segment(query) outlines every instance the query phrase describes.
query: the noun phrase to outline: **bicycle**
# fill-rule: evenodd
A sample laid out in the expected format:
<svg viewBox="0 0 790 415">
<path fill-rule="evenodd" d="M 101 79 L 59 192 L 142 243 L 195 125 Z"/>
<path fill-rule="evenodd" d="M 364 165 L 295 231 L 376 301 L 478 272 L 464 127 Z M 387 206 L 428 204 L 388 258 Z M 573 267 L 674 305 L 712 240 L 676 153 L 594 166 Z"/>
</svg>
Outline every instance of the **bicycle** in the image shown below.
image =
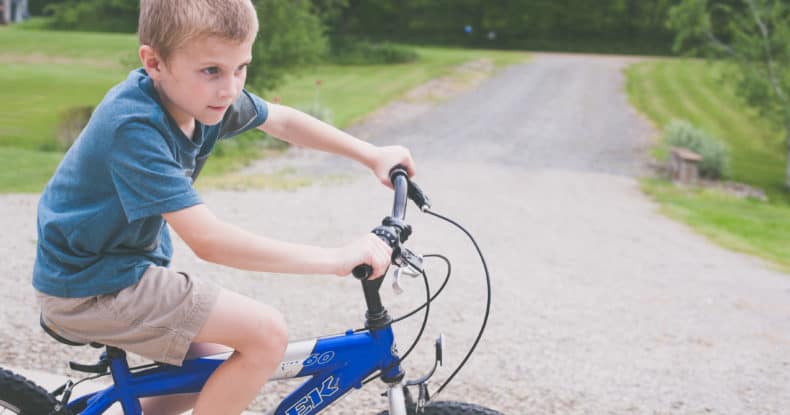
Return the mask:
<svg viewBox="0 0 790 415">
<path fill-rule="evenodd" d="M 451 273 L 449 260 L 438 254 L 447 264 L 449 270 L 440 289 L 431 296 L 427 275 L 423 268 L 423 258 L 402 246 L 413 230 L 405 221 L 406 204 L 409 198 L 423 211 L 456 225 L 470 237 L 481 259 L 486 276 L 488 295 L 483 323 L 472 346 L 460 364 L 436 392 L 434 396 L 442 391 L 463 366 L 474 351 L 485 329 L 490 307 L 490 279 L 484 258 L 474 239 L 461 225 L 432 211 L 427 197 L 402 168 L 395 167 L 390 176 L 394 191 L 393 211 L 372 231 L 393 248 L 392 264 L 396 266 L 393 287 L 398 291 L 400 274 L 423 275 L 426 292 L 426 303 L 401 317 L 392 319 L 382 304 L 379 292 L 384 278 L 369 280 L 372 268 L 364 263 L 354 268 L 353 275 L 361 281 L 367 307 L 365 327 L 339 335 L 289 343 L 286 353 L 272 380 L 305 377 L 310 377 L 282 401 L 272 413 L 276 415 L 309 415 L 319 413 L 352 389 L 357 389 L 379 377 L 386 385 L 389 409 L 378 415 L 410 415 L 420 413 L 428 415 L 502 415 L 496 411 L 473 404 L 449 401 L 433 402 L 428 389 L 428 381 L 442 362 L 443 344 L 441 335 L 436 342 L 436 358 L 432 369 L 426 375 L 408 382 L 400 363 L 406 358 L 420 339 L 427 322 L 431 303 L 442 291 Z M 124 351 L 115 347 L 92 343 L 94 347 L 105 348 L 97 364 L 89 365 L 69 362 L 73 370 L 94 374 L 75 383 L 70 380 L 51 393 L 19 375 L 0 368 L 0 414 L 61 415 L 100 415 L 117 401 L 127 415 L 142 414 L 139 399 L 145 397 L 198 392 L 209 376 L 231 353 L 225 353 L 186 360 L 181 367 L 155 363 L 130 368 Z M 413 343 L 402 357 L 398 355 L 392 324 L 414 315 L 425 307 L 422 325 Z M 71 399 L 72 389 L 81 382 L 109 375 L 114 383 L 103 390 Z M 59 342 L 74 346 L 84 345 L 64 338 L 48 327 L 42 319 L 42 328 Z M 413 399 L 410 387 L 418 388 L 418 400 Z"/>
</svg>

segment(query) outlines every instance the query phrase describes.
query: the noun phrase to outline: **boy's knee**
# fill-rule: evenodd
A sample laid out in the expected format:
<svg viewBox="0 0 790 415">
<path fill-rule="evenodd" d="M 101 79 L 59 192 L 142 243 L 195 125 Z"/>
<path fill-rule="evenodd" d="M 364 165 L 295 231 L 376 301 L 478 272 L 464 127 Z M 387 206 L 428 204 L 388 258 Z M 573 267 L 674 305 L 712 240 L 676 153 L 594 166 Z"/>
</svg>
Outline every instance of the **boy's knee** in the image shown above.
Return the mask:
<svg viewBox="0 0 790 415">
<path fill-rule="evenodd" d="M 284 354 L 288 344 L 288 328 L 285 320 L 283 316 L 280 312 L 275 310 L 275 311 L 271 318 L 270 327 L 264 332 L 264 336 L 269 338 L 270 343 L 273 350 Z"/>
<path fill-rule="evenodd" d="M 253 341 L 255 350 L 264 350 L 268 356 L 276 355 L 283 356 L 288 344 L 288 329 L 283 315 L 277 310 L 270 308 L 265 308 L 256 313 L 257 324 L 254 333 L 249 333 Z"/>
</svg>

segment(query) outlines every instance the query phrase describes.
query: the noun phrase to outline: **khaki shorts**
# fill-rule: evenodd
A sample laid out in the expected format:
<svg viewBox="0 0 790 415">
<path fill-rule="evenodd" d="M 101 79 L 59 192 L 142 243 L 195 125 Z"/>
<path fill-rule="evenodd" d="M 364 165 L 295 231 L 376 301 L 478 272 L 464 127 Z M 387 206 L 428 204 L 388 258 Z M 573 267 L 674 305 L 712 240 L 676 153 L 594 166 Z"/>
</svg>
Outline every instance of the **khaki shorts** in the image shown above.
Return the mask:
<svg viewBox="0 0 790 415">
<path fill-rule="evenodd" d="M 218 297 L 220 288 L 211 282 L 195 278 L 163 267 L 150 266 L 138 283 L 111 294 L 78 298 L 62 298 L 36 292 L 46 324 L 54 331 L 66 339 L 78 342 L 96 342 L 117 347 L 155 361 L 175 365 L 181 365 L 193 340 L 206 321 Z"/>
</svg>

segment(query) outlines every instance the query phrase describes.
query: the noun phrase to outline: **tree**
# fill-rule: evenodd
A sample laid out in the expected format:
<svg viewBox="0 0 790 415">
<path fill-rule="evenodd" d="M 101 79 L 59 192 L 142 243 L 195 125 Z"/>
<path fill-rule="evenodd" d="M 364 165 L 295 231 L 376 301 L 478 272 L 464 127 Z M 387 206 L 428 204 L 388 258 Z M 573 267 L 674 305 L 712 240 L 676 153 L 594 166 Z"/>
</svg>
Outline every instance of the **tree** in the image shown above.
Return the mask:
<svg viewBox="0 0 790 415">
<path fill-rule="evenodd" d="M 137 18 L 139 14 L 139 1 L 133 0 L 67 0 L 65 1 L 51 2 L 43 8 L 44 14 L 51 14 L 50 26 L 55 29 L 135 33 L 137 25 Z"/>
<path fill-rule="evenodd" d="M 253 51 L 253 62 L 248 71 L 248 85 L 260 92 L 273 89 L 287 74 L 311 64 L 319 63 L 328 51 L 328 44 L 321 18 L 314 10 L 310 1 L 306 0 L 254 0 L 260 22 L 259 33 Z"/>
<path fill-rule="evenodd" d="M 787 156 L 785 187 L 790 191 L 790 96 L 790 8 L 785 0 L 687 0 L 670 9 L 668 24 L 676 33 L 674 48 L 676 52 L 684 50 L 723 59 L 734 64 L 737 93 L 750 105 L 758 109 L 763 116 L 781 124 L 785 131 L 785 141 Z"/>
</svg>

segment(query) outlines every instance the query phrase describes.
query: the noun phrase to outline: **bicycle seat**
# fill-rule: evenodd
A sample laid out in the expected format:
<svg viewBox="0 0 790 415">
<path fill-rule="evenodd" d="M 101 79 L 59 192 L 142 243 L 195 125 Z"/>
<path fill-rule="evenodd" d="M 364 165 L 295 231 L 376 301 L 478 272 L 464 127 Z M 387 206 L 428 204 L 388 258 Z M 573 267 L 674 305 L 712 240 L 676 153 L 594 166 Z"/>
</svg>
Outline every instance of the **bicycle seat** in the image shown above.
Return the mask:
<svg viewBox="0 0 790 415">
<path fill-rule="evenodd" d="M 101 348 L 105 346 L 99 343 L 93 342 L 87 343 L 81 342 L 77 342 L 67 339 L 60 335 L 56 332 L 47 324 L 45 319 L 41 313 L 40 315 L 40 324 L 42 328 L 46 333 L 59 342 L 71 346 L 84 346 L 89 344 L 92 347 L 97 348 Z"/>
</svg>

